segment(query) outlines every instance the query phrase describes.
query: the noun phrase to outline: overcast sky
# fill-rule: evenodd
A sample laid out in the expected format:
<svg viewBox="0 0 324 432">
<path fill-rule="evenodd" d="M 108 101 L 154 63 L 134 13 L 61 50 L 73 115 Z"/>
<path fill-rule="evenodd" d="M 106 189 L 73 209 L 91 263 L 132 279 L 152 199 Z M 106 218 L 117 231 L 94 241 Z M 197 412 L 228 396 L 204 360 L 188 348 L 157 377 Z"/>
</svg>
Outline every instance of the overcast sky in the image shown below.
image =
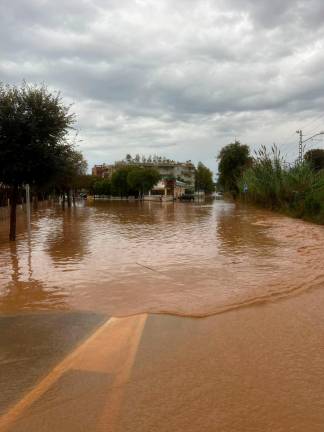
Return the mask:
<svg viewBox="0 0 324 432">
<path fill-rule="evenodd" d="M 323 0 L 122 0 L 2 0 L 0 4 L 0 81 L 7 83 L 20 83 L 23 79 L 35 83 L 44 82 L 54 89 L 60 89 L 66 101 L 74 104 L 81 148 L 90 164 L 113 161 L 122 158 L 126 153 L 157 154 L 180 160 L 202 161 L 215 171 L 216 167 L 215 157 L 222 146 L 237 139 L 256 148 L 261 144 L 270 145 L 275 142 L 291 161 L 297 156 L 297 128 L 304 128 L 306 135 L 324 129 L 324 4 Z M 314 147 L 324 146 L 323 141 L 309 144 Z"/>
</svg>

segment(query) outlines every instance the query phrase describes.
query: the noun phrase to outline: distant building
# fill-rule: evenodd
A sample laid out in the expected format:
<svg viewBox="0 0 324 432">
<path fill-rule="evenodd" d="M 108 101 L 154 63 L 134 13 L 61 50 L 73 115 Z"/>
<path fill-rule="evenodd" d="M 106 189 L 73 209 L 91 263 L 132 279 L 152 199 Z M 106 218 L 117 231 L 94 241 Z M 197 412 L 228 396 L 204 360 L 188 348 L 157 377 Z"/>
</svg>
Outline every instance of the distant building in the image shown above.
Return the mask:
<svg viewBox="0 0 324 432">
<path fill-rule="evenodd" d="M 186 189 L 189 188 L 187 184 L 181 181 L 174 179 L 166 179 L 159 181 L 159 183 L 153 187 L 151 191 L 143 198 L 146 200 L 166 200 L 170 200 L 178 199 L 185 194 Z"/>
<path fill-rule="evenodd" d="M 195 166 L 190 160 L 186 162 L 179 162 L 168 160 L 162 160 L 155 161 L 135 161 L 133 160 L 129 162 L 127 161 L 116 162 L 115 165 L 116 168 L 124 166 L 134 166 L 152 168 L 156 169 L 161 175 L 162 179 L 175 179 L 184 182 L 187 186 L 188 189 L 194 189 L 195 183 Z"/>
<path fill-rule="evenodd" d="M 92 175 L 103 178 L 110 178 L 114 171 L 119 168 L 127 166 L 154 168 L 159 172 L 163 180 L 177 180 L 178 182 L 182 182 L 186 185 L 186 189 L 194 190 L 195 182 L 195 166 L 190 160 L 186 162 L 178 162 L 160 158 L 155 159 L 157 160 L 148 160 L 142 161 L 134 159 L 116 162 L 112 165 L 108 165 L 104 164 L 100 165 L 95 165 L 92 169 Z"/>
<path fill-rule="evenodd" d="M 92 175 L 97 177 L 104 178 L 111 178 L 111 176 L 116 169 L 116 167 L 115 165 L 111 165 L 103 164 L 101 165 L 94 165 L 94 167 L 92 169 Z"/>
</svg>

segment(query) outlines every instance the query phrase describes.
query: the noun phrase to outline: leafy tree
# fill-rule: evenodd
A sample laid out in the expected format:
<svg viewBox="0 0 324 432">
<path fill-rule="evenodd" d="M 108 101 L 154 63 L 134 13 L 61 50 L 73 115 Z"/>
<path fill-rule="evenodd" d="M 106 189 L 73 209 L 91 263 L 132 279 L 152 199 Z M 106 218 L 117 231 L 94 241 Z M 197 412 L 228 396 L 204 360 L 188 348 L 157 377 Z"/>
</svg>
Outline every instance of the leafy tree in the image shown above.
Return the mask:
<svg viewBox="0 0 324 432">
<path fill-rule="evenodd" d="M 312 168 L 316 171 L 318 171 L 324 169 L 324 150 L 322 149 L 314 149 L 307 151 L 305 154 L 304 159 L 309 162 Z"/>
<path fill-rule="evenodd" d="M 69 108 L 63 104 L 59 94 L 52 94 L 45 86 L 37 87 L 24 83 L 21 87 L 0 85 L 0 181 L 11 188 L 10 201 L 11 205 L 10 220 L 10 240 L 16 240 L 16 210 L 19 188 L 26 184 L 39 185 L 50 182 L 57 172 L 66 153 L 72 146 L 66 142 L 66 136 L 74 120 L 74 115 L 69 113 Z"/>
<path fill-rule="evenodd" d="M 93 190 L 94 184 L 99 179 L 97 177 L 90 175 L 86 174 L 82 174 L 77 176 L 74 183 L 75 189 L 79 191 L 83 189 L 87 191 L 88 193 L 93 194 Z"/>
<path fill-rule="evenodd" d="M 54 178 L 55 186 L 63 195 L 63 206 L 65 201 L 65 193 L 68 198 L 68 206 L 71 207 L 71 191 L 77 189 L 78 178 L 85 175 L 87 170 L 87 163 L 84 158 L 81 152 L 77 151 L 72 148 L 67 148 L 62 159 L 59 167 Z"/>
<path fill-rule="evenodd" d="M 93 186 L 93 191 L 94 195 L 104 195 L 108 196 L 111 195 L 111 181 L 108 179 L 102 179 L 96 181 Z"/>
<path fill-rule="evenodd" d="M 202 162 L 199 162 L 196 170 L 195 171 L 195 186 L 196 190 L 204 191 L 206 193 L 212 193 L 214 190 L 213 175 L 212 171 L 205 166 Z"/>
<path fill-rule="evenodd" d="M 219 174 L 218 184 L 226 191 L 230 192 L 235 196 L 239 191 L 238 185 L 237 183 L 245 169 L 251 165 L 252 161 L 249 148 L 247 145 L 244 145 L 237 141 L 222 148 L 217 158 L 219 162 L 218 168 Z"/>
<path fill-rule="evenodd" d="M 143 197 L 145 193 L 152 189 L 153 186 L 157 184 L 161 177 L 159 173 L 156 169 L 150 168 L 135 168 L 128 173 L 127 180 L 128 184 L 131 189 L 135 190 L 140 197 Z"/>
<path fill-rule="evenodd" d="M 127 178 L 130 171 L 134 169 L 134 167 L 129 166 L 125 166 L 116 170 L 112 175 L 111 180 L 111 184 L 112 194 L 116 196 L 126 197 L 130 195 L 132 195 L 132 191 L 128 183 Z"/>
</svg>

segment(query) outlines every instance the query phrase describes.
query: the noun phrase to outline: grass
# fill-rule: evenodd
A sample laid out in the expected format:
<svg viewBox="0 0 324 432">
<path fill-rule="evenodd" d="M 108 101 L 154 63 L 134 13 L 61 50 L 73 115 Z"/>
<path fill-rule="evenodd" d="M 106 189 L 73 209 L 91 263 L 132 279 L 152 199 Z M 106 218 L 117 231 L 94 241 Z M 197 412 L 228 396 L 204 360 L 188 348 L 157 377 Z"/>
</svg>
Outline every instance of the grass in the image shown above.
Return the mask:
<svg viewBox="0 0 324 432">
<path fill-rule="evenodd" d="M 295 217 L 301 218 L 324 224 L 324 171 L 314 171 L 307 162 L 299 163 L 292 167 L 288 166 L 284 161 L 278 149 L 274 146 L 269 153 L 264 146 L 256 153 L 252 166 L 245 171 L 239 181 L 240 192 L 247 188 L 246 192 L 240 194 L 248 201 L 274 210 L 281 211 Z"/>
</svg>

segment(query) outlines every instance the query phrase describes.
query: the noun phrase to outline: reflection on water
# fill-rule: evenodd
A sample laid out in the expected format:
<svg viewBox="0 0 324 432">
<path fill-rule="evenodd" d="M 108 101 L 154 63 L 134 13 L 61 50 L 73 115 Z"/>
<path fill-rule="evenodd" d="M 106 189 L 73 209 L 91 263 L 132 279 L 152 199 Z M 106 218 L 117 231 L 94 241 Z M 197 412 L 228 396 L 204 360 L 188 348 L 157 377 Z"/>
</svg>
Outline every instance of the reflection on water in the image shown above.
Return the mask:
<svg viewBox="0 0 324 432">
<path fill-rule="evenodd" d="M 100 202 L 63 211 L 59 208 L 49 208 L 38 212 L 33 218 L 32 236 L 30 242 L 24 232 L 20 233 L 16 246 L 7 242 L 5 227 L 0 227 L 0 310 L 7 312 L 35 309 L 77 308 L 107 312 L 116 315 L 124 315 L 142 312 L 166 312 L 188 315 L 203 316 L 261 301 L 267 301 L 321 285 L 324 281 L 324 275 L 318 260 L 324 250 L 324 237 L 323 228 L 251 208 L 221 201 L 200 205 L 192 204 L 117 202 Z"/>
<path fill-rule="evenodd" d="M 243 255 L 245 250 L 249 249 L 249 254 L 254 254 L 258 255 L 271 254 L 278 243 L 274 238 L 268 235 L 268 231 L 261 228 L 256 222 L 260 221 L 260 212 L 255 212 L 254 217 L 250 209 L 246 209 L 233 211 L 233 207 L 228 207 L 221 210 L 217 216 L 217 225 L 216 227 L 219 238 L 221 242 L 221 251 L 230 255 Z"/>
<path fill-rule="evenodd" d="M 80 218 L 78 214 L 80 208 L 71 208 L 64 211 L 64 216 L 62 219 L 61 215 L 56 214 L 56 222 L 54 227 L 48 234 L 47 240 L 46 240 L 48 247 L 47 251 L 55 264 L 55 267 L 63 266 L 72 262 L 76 263 L 76 262 L 81 261 L 83 257 L 87 254 L 87 217 Z"/>
<path fill-rule="evenodd" d="M 64 299 L 65 295 L 61 292 L 56 293 L 54 289 L 48 290 L 44 282 L 33 277 L 31 245 L 28 240 L 26 244 L 27 249 L 21 249 L 19 252 L 15 243 L 10 243 L 9 248 L 9 266 L 11 270 L 9 282 L 2 287 L 0 284 L 1 289 L 0 304 L 2 311 L 16 311 L 26 309 L 44 309 L 56 307 L 60 309 L 65 308 Z"/>
</svg>

